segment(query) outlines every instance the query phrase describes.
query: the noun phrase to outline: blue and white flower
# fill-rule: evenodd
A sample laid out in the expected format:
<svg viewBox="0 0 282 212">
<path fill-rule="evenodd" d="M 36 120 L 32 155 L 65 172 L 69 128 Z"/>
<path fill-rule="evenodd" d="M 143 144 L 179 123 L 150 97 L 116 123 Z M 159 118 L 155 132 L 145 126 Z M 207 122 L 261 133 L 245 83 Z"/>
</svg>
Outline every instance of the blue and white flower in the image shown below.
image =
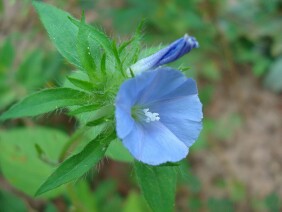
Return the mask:
<svg viewBox="0 0 282 212">
<path fill-rule="evenodd" d="M 123 144 L 136 159 L 144 163 L 152 165 L 158 165 L 167 162 L 176 162 L 186 157 L 190 147 L 198 137 L 202 128 L 202 105 L 198 97 L 198 93 L 196 83 L 193 79 L 187 77 L 180 71 L 167 67 L 145 72 L 135 77 L 124 82 L 121 86 L 116 98 L 116 112 L 115 110 L 117 136 L 121 139 Z"/>
<path fill-rule="evenodd" d="M 194 48 L 198 48 L 199 46 L 197 40 L 193 37 L 186 34 L 183 37 L 175 41 L 168 46 L 162 49 L 156 53 L 148 57 L 142 59 L 138 61 L 129 68 L 135 74 L 133 75 L 137 75 L 145 71 L 154 69 L 165 64 L 172 62 L 183 56 L 185 54 L 189 52 Z M 130 70 L 127 70 L 127 71 L 130 76 Z"/>
</svg>

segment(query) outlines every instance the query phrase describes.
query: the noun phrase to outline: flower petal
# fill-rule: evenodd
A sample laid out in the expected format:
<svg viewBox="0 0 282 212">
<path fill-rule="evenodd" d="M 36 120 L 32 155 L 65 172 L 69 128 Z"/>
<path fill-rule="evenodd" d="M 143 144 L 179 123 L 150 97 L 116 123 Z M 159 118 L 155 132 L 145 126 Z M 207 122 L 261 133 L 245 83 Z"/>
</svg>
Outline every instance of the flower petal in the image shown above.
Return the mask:
<svg viewBox="0 0 282 212">
<path fill-rule="evenodd" d="M 191 146 L 192 146 L 197 139 L 202 129 L 202 122 L 198 122 L 187 120 L 181 120 L 181 124 L 174 124 L 178 121 L 171 117 L 162 117 L 162 121 L 161 122 L 178 138 L 189 148 Z"/>
<path fill-rule="evenodd" d="M 180 141 L 177 137 L 160 122 L 153 122 L 147 125 L 143 125 L 135 124 L 133 129 L 128 136 L 123 139 L 123 143 L 126 147 L 136 159 L 145 163 L 152 165 L 158 165 L 167 162 L 176 162 L 186 157 L 188 153 L 188 149 L 184 143 Z"/>
<path fill-rule="evenodd" d="M 177 88 L 183 84 L 186 80 L 187 79 L 184 74 L 183 75 L 180 71 L 176 71 L 175 69 L 170 68 L 166 67 L 168 68 L 160 68 L 153 71 L 144 72 L 139 78 L 152 78 L 152 79 L 149 85 L 145 87 L 142 91 L 142 93 L 137 103 L 143 105 L 143 104 L 147 104 L 153 101 L 157 101 L 162 99 L 165 96 L 172 92 Z"/>
<path fill-rule="evenodd" d="M 202 105 L 198 97 L 199 96 L 195 94 L 193 95 L 164 100 L 155 102 L 149 106 L 150 111 L 155 113 L 159 113 L 160 120 L 162 121 L 163 117 L 167 117 L 175 119 L 175 124 L 180 125 L 182 124 L 180 120 L 187 120 L 194 121 L 198 122 L 202 120 L 203 116 L 202 109 Z"/>
<path fill-rule="evenodd" d="M 116 105 L 118 106 L 123 104 L 126 109 L 130 109 L 132 105 L 134 105 L 137 99 L 137 96 L 139 92 L 140 88 L 140 87 L 137 86 L 137 82 L 136 79 L 132 79 L 124 82 L 121 86 L 117 94 L 116 101 Z"/>
<path fill-rule="evenodd" d="M 201 121 L 203 117 L 202 109 L 202 105 L 197 95 L 191 95 L 184 97 L 179 97 L 174 99 L 161 101 L 157 102 L 150 106 L 151 111 L 159 113 L 160 121 L 174 134 L 183 142 L 189 147 L 193 144 L 198 137 L 202 129 L 202 123 Z"/>
<path fill-rule="evenodd" d="M 123 107 L 122 105 L 118 105 L 120 106 L 116 107 L 115 115 L 116 119 L 116 129 L 118 137 L 122 139 L 123 138 L 127 136 L 132 129 L 134 125 L 134 121 L 132 117 L 131 118 L 131 113 L 128 109 Z"/>
</svg>

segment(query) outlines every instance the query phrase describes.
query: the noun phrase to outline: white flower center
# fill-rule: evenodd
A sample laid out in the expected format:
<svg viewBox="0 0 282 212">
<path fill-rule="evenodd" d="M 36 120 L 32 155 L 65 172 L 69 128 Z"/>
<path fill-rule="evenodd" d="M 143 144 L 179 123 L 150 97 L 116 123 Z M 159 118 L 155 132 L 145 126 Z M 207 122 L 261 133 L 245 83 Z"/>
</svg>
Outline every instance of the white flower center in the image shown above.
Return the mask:
<svg viewBox="0 0 282 212">
<path fill-rule="evenodd" d="M 148 123 L 155 121 L 159 121 L 160 119 L 159 115 L 160 114 L 156 113 L 149 112 L 149 108 L 145 108 L 147 109 L 143 109 L 143 111 L 146 117 L 145 121 Z"/>
</svg>

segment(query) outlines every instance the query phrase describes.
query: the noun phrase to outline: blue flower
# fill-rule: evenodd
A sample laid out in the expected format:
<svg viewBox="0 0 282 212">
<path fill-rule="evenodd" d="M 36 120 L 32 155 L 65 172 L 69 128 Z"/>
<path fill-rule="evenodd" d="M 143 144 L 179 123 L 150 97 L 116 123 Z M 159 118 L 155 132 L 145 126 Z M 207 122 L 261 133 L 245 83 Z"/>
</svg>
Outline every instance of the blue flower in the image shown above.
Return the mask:
<svg viewBox="0 0 282 212">
<path fill-rule="evenodd" d="M 129 68 L 130 69 L 131 69 L 134 74 L 137 75 L 145 71 L 154 69 L 160 66 L 174 61 L 181 57 L 185 54 L 189 52 L 194 48 L 198 48 L 199 46 L 197 40 L 193 37 L 186 34 L 183 37 L 175 41 L 168 46 L 162 49 L 156 53 L 148 57 L 142 59 L 138 61 Z M 129 74 L 130 70 L 127 70 L 128 74 Z"/>
<path fill-rule="evenodd" d="M 198 97 L 198 93 L 196 83 L 193 79 L 188 78 L 179 71 L 168 67 L 164 67 L 152 71 L 148 71 L 124 82 L 121 86 L 116 98 L 116 112 L 115 110 L 117 136 L 121 139 L 123 144 L 136 159 L 144 163 L 152 165 L 158 165 L 167 162 L 176 162 L 186 157 L 188 153 L 189 148 L 197 139 L 202 128 L 202 105 Z"/>
</svg>

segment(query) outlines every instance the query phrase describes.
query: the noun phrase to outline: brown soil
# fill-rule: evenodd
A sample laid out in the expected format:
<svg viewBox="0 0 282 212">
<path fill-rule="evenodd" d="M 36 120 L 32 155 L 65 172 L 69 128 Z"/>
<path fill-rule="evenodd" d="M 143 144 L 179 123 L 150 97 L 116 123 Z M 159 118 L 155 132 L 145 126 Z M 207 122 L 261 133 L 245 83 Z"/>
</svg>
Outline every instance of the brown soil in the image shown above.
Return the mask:
<svg viewBox="0 0 282 212">
<path fill-rule="evenodd" d="M 249 204 L 248 199 L 256 198 L 260 199 L 272 192 L 277 192 L 282 198 L 282 104 L 282 100 L 281 95 L 276 95 L 261 87 L 257 80 L 250 76 L 241 76 L 237 82 L 231 86 L 232 91 L 226 96 L 226 90 L 221 87 L 218 88 L 213 104 L 209 106 L 206 117 L 210 116 L 220 120 L 224 120 L 232 114 L 239 114 L 243 119 L 242 123 L 235 130 L 231 138 L 223 139 L 211 137 L 208 141 L 210 148 L 191 154 L 193 165 L 194 174 L 200 178 L 203 186 L 205 196 L 215 196 L 222 197 L 232 195 L 234 186 L 243 185 L 240 187 L 245 187 L 245 204 Z M 225 190 L 218 186 L 219 182 L 225 182 Z M 223 131 L 229 129 L 219 129 Z"/>
</svg>

